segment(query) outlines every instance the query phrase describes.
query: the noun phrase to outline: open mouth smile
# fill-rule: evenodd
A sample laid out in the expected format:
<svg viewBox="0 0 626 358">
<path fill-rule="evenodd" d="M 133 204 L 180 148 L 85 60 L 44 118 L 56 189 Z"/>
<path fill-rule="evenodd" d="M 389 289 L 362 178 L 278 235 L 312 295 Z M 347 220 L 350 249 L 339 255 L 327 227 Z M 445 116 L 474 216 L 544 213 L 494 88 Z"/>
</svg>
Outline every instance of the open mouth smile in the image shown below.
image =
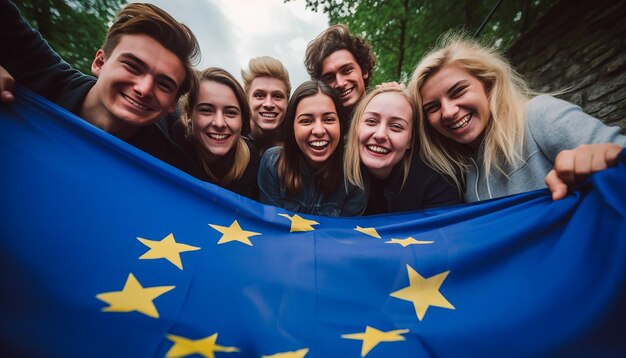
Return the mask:
<svg viewBox="0 0 626 358">
<path fill-rule="evenodd" d="M 456 130 L 460 129 L 465 128 L 473 117 L 473 113 L 469 113 L 463 117 L 458 121 L 451 124 L 447 126 L 449 129 Z"/>
<path fill-rule="evenodd" d="M 366 148 L 370 151 L 379 154 L 387 154 L 391 152 L 391 150 L 387 148 L 382 147 L 375 145 L 367 145 Z"/>
<path fill-rule="evenodd" d="M 218 141 L 222 141 L 226 139 L 231 136 L 228 134 L 224 134 L 208 133 L 207 136 L 211 139 Z"/>
<path fill-rule="evenodd" d="M 329 141 L 323 140 L 315 140 L 317 141 L 312 141 L 307 143 L 309 147 L 310 147 L 315 150 L 322 150 L 328 147 L 330 143 Z"/>
<path fill-rule="evenodd" d="M 144 110 L 152 110 L 151 108 L 144 105 L 134 100 L 128 96 L 122 93 L 122 97 L 128 101 L 126 102 L 128 102 L 139 109 Z"/>
<path fill-rule="evenodd" d="M 350 94 L 354 89 L 354 87 L 347 89 L 342 91 L 338 93 L 340 97 L 344 97 Z"/>
<path fill-rule="evenodd" d="M 273 112 L 259 112 L 259 115 L 265 119 L 269 119 L 272 120 L 277 118 L 278 114 Z"/>
</svg>

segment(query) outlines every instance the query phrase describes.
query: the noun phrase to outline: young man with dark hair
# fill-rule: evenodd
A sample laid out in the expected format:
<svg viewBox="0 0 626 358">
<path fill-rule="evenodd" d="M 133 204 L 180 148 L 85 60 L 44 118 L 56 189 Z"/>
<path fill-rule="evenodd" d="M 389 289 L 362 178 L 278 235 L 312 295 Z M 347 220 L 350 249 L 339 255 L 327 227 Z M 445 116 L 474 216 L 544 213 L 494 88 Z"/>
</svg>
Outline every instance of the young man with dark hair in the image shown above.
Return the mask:
<svg viewBox="0 0 626 358">
<path fill-rule="evenodd" d="M 70 111 L 103 130 L 168 163 L 188 172 L 196 171 L 188 157 L 156 127 L 155 122 L 166 114 L 175 110 L 178 98 L 197 84 L 191 63 L 199 57 L 199 45 L 193 33 L 163 10 L 151 4 L 129 4 L 119 11 L 113 24 L 109 29 L 101 49 L 97 51 L 91 67 L 94 77 L 86 75 L 72 68 L 54 52 L 40 34 L 29 26 L 12 3 L 6 0 L 0 0 L 0 41 L 4 49 L 0 53 L 0 64 L 15 78 L 15 83 L 27 87 Z"/>
<path fill-rule="evenodd" d="M 312 79 L 319 80 L 326 83 L 338 92 L 345 109 L 352 110 L 364 96 L 374 71 L 376 60 L 369 43 L 363 38 L 351 34 L 345 25 L 340 24 L 331 26 L 324 31 L 308 44 L 305 54 L 305 66 Z"/>
</svg>

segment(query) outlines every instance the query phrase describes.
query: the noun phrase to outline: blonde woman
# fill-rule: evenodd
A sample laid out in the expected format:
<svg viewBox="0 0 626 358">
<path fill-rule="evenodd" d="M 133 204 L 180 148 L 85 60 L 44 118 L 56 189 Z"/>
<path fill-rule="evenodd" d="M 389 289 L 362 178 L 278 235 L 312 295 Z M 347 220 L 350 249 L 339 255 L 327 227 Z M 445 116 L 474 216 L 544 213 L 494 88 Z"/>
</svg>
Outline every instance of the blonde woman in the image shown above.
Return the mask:
<svg viewBox="0 0 626 358">
<path fill-rule="evenodd" d="M 424 164 L 416 150 L 416 133 L 415 116 L 416 108 L 413 101 L 399 85 L 378 87 L 363 98 L 357 106 L 348 131 L 344 167 L 346 178 L 350 183 L 368 192 L 368 201 L 364 215 L 416 210 L 430 207 L 455 204 L 460 201 L 456 190 L 444 177 Z"/>
<path fill-rule="evenodd" d="M 465 201 L 472 202 L 510 195 L 526 191 L 549 187 L 554 200 L 564 197 L 569 187 L 579 182 L 591 173 L 615 164 L 617 156 L 626 144 L 626 137 L 619 134 L 619 128 L 606 126 L 571 103 L 546 95 L 533 96 L 526 83 L 503 57 L 491 49 L 457 35 L 446 37 L 440 47 L 426 55 L 416 67 L 408 89 L 421 110 L 418 130 L 423 156 L 430 166 L 452 178 L 463 192 Z"/>
</svg>

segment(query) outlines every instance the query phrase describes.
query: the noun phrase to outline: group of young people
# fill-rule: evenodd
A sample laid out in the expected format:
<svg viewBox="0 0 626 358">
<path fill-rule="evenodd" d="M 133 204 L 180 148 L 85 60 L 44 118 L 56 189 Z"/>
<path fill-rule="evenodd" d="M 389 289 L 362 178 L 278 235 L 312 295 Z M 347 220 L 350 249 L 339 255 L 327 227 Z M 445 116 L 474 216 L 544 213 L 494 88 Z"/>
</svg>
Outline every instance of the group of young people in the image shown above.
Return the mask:
<svg viewBox="0 0 626 358">
<path fill-rule="evenodd" d="M 200 51 L 194 33 L 161 9 L 151 4 L 128 4 L 119 11 L 92 63 L 92 76 L 81 73 L 65 63 L 27 23 L 9 0 L 0 0 L 0 103 L 11 103 L 14 82 L 27 87 L 72 112 L 92 124 L 195 177 L 256 200 L 297 212 L 316 215 L 351 216 L 417 210 L 431 207 L 478 201 L 549 187 L 555 200 L 565 196 L 568 189 L 594 172 L 613 166 L 626 141 L 617 127 L 608 127 L 572 104 L 547 95 L 535 95 L 507 61 L 494 50 L 460 36 L 448 36 L 438 48 L 425 55 L 417 65 L 409 85 L 387 84 L 368 89 L 377 62 L 369 44 L 342 25 L 332 25 L 307 45 L 304 64 L 311 78 L 292 91 L 287 71 L 279 60 L 269 57 L 253 58 L 242 72 L 243 86 L 228 72 L 215 66 L 198 72 L 192 66 Z"/>
</svg>

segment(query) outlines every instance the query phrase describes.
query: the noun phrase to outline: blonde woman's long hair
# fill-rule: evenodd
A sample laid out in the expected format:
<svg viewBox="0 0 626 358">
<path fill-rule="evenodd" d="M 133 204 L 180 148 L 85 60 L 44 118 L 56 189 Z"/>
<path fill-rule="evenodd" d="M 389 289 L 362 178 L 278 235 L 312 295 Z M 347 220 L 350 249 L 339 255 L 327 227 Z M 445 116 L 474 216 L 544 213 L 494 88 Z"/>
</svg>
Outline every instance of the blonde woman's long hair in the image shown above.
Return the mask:
<svg viewBox="0 0 626 358">
<path fill-rule="evenodd" d="M 192 117 L 194 109 L 198 101 L 198 97 L 200 86 L 204 81 L 213 81 L 228 86 L 234 93 L 240 107 L 242 120 L 242 132 L 249 131 L 250 110 L 244 90 L 235 78 L 228 72 L 220 68 L 212 67 L 196 72 L 198 86 L 180 99 L 181 115 L 179 119 L 185 129 L 185 134 L 187 138 L 191 138 L 192 126 Z M 224 186 L 228 185 L 233 181 L 240 179 L 245 171 L 250 160 L 250 151 L 241 134 L 236 144 L 235 153 L 231 167 L 225 175 L 221 178 L 217 178 L 211 169 L 211 166 L 200 153 L 200 149 L 195 143 L 197 155 L 200 161 L 203 170 L 207 175 L 210 181 L 220 186 Z"/>
<path fill-rule="evenodd" d="M 358 136 L 359 125 L 367 107 L 374 97 L 382 93 L 397 93 L 405 97 L 410 105 L 413 112 L 413 122 L 410 143 L 410 147 L 407 151 L 402 159 L 403 176 L 402 185 L 403 186 L 408 176 L 409 169 L 415 146 L 415 139 L 417 136 L 417 127 L 415 119 L 418 111 L 415 103 L 412 97 L 404 90 L 397 87 L 381 87 L 375 89 L 366 95 L 359 103 L 355 109 L 347 134 L 346 147 L 344 155 L 344 174 L 348 182 L 364 190 L 364 185 L 363 174 L 361 170 L 361 161 L 359 149 L 359 140 Z"/>
<path fill-rule="evenodd" d="M 428 122 L 423 112 L 423 102 L 420 91 L 425 82 L 432 76 L 447 65 L 454 64 L 463 68 L 482 83 L 487 95 L 491 116 L 484 130 L 482 161 L 485 177 L 488 178 L 494 169 L 506 175 L 503 169 L 505 165 L 517 166 L 523 161 L 524 121 L 524 107 L 532 93 L 524 79 L 518 74 L 504 57 L 497 53 L 495 49 L 489 48 L 469 39 L 464 34 L 447 34 L 441 39 L 439 47 L 424 56 L 417 66 L 407 89 L 418 105 L 418 131 L 422 157 L 429 166 L 453 179 L 459 190 L 464 187 L 465 174 L 470 164 L 470 155 L 464 146 L 439 134 Z"/>
</svg>

